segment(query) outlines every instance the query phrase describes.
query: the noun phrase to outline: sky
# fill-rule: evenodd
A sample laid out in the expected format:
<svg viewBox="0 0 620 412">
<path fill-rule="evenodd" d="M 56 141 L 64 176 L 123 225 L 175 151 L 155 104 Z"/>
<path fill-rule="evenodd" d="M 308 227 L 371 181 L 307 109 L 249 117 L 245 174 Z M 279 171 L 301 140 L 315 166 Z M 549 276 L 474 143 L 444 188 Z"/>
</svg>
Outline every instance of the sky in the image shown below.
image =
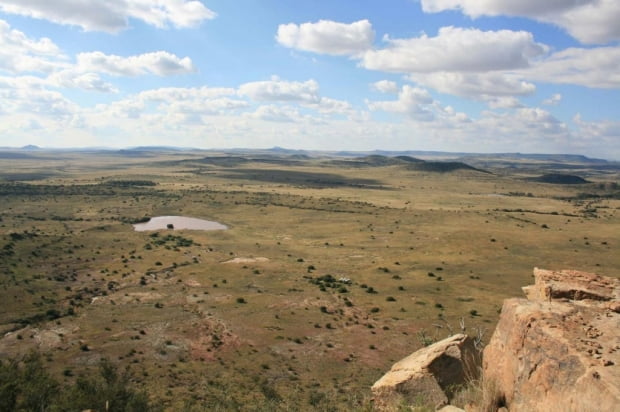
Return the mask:
<svg viewBox="0 0 620 412">
<path fill-rule="evenodd" d="M 317 150 L 428 150 L 464 152 L 572 153 L 620 161 L 620 0 L 45 0 L 0 0 L 0 146 L 90 147 L 174 146 L 204 148 L 283 148 Z"/>
</svg>

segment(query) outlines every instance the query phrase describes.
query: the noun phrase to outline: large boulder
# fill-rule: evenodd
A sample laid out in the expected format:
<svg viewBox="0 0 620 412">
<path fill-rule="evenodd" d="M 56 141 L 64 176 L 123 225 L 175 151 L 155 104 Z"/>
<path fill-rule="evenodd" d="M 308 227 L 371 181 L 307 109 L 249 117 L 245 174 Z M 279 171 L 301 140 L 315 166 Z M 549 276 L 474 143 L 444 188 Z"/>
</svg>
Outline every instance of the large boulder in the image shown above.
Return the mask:
<svg viewBox="0 0 620 412">
<path fill-rule="evenodd" d="M 496 392 L 497 406 L 505 406 L 511 411 L 616 411 L 620 403 L 620 317 L 619 310 L 620 280 L 588 273 L 573 271 L 553 271 L 534 269 L 535 284 L 524 289 L 528 299 L 509 299 L 504 302 L 499 322 L 491 339 L 484 351 L 483 364 L 483 378 Z"/>
<path fill-rule="evenodd" d="M 395 409 L 397 405 L 404 403 L 411 405 L 420 404 L 429 404 L 439 407 L 447 404 L 458 387 L 466 383 L 468 379 L 477 379 L 480 362 L 478 353 L 471 338 L 463 334 L 457 334 L 417 351 L 393 365 L 390 371 L 377 381 L 372 387 L 375 408 L 379 410 L 388 410 Z"/>
</svg>

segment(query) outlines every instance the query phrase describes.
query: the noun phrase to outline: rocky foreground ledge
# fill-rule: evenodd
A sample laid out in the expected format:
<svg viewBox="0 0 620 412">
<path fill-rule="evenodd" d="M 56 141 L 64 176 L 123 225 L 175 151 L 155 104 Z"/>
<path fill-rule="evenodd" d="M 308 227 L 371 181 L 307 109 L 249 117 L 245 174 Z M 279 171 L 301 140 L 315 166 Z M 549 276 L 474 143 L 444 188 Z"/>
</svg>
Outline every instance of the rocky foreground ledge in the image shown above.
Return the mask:
<svg viewBox="0 0 620 412">
<path fill-rule="evenodd" d="M 484 351 L 481 362 L 474 354 L 468 336 L 456 335 L 416 352 L 395 364 L 389 372 L 372 386 L 377 410 L 394 410 L 405 405 L 420 405 L 420 399 L 438 409 L 450 403 L 459 385 L 465 385 L 476 378 L 471 362 L 477 360 L 476 369 L 482 370 L 482 378 L 477 382 L 481 395 L 465 406 L 466 410 L 496 411 L 501 408 L 516 412 L 585 411 L 617 411 L 620 406 L 620 280 L 572 270 L 555 271 L 534 269 L 535 284 L 523 288 L 527 299 L 515 298 L 505 300 L 497 327 Z"/>
</svg>

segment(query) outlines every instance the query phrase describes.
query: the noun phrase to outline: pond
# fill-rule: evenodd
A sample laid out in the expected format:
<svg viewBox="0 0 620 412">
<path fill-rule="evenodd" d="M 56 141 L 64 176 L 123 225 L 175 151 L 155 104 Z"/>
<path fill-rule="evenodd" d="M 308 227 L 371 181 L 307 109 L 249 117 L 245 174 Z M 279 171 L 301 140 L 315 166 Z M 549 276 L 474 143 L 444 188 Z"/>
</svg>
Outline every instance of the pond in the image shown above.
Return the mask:
<svg viewBox="0 0 620 412">
<path fill-rule="evenodd" d="M 135 231 L 147 231 L 167 229 L 178 230 L 228 230 L 227 226 L 214 221 L 210 221 L 196 218 L 179 216 L 162 216 L 151 218 L 148 222 L 135 224 L 133 225 Z"/>
</svg>

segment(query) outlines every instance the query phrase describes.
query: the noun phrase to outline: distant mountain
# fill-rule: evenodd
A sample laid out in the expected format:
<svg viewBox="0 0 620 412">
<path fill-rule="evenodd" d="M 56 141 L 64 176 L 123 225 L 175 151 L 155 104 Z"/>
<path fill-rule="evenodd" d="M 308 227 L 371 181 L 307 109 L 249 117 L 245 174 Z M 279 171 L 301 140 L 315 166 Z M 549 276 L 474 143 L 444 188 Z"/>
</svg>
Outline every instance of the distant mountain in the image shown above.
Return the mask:
<svg viewBox="0 0 620 412">
<path fill-rule="evenodd" d="M 29 151 L 36 150 L 40 150 L 40 147 L 39 147 L 35 145 L 28 145 L 21 147 L 20 150 L 25 150 Z"/>
</svg>

